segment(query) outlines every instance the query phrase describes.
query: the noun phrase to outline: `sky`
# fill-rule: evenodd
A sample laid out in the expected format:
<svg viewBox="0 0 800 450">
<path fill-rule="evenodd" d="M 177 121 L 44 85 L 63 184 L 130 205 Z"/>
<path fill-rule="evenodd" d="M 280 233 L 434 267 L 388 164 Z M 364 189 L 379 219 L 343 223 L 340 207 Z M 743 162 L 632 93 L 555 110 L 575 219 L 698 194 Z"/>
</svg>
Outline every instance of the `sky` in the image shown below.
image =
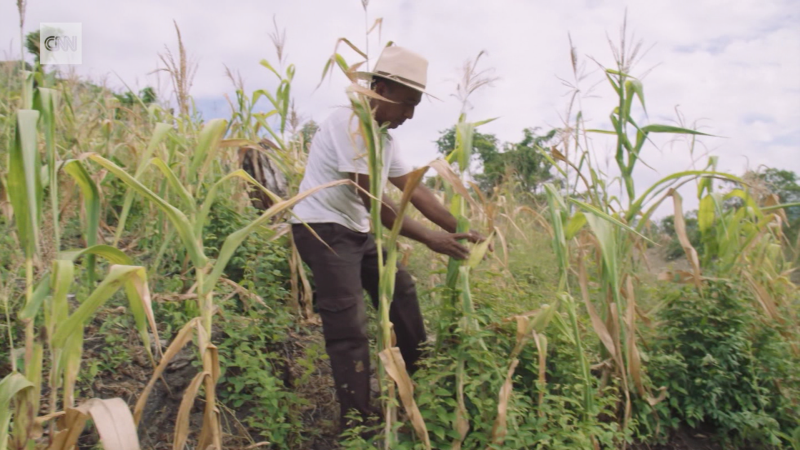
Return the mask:
<svg viewBox="0 0 800 450">
<path fill-rule="evenodd" d="M 297 109 L 303 118 L 323 121 L 334 106 L 346 104 L 346 78 L 338 72 L 318 86 L 325 63 L 339 38 L 347 38 L 368 53 L 373 63 L 388 40 L 417 52 L 429 59 L 428 90 L 441 100 L 423 100 L 414 117 L 394 132 L 408 161 L 419 166 L 437 157 L 434 143 L 440 132 L 456 122 L 462 105 L 453 95 L 463 64 L 484 50 L 479 66 L 498 80 L 470 98 L 469 120 L 498 119 L 479 128 L 481 132 L 494 134 L 502 141 L 519 141 L 526 126 L 544 131 L 563 126 L 572 89 L 564 81 L 575 84 L 570 56 L 570 37 L 583 68 L 578 105 L 590 128 L 608 129 L 616 98 L 600 67 L 615 67 L 610 43 L 619 44 L 620 28 L 627 13 L 628 46 L 642 41 L 641 57 L 630 73 L 643 81 L 647 111 L 636 108 L 634 114 L 639 123 L 688 124 L 716 137 L 700 138 L 692 151 L 687 140 L 659 136 L 646 146 L 634 175 L 638 192 L 672 172 L 703 167 L 709 155 L 720 156 L 718 169 L 738 174 L 764 165 L 800 172 L 800 0 L 663 0 L 631 1 L 567 0 L 556 2 L 516 0 L 477 1 L 469 0 L 410 1 L 370 0 L 365 13 L 361 0 L 240 0 L 224 3 L 205 0 L 138 1 L 74 0 L 69 2 L 28 0 L 24 33 L 37 29 L 40 22 L 80 22 L 83 26 L 83 64 L 75 67 L 76 73 L 114 88 L 155 86 L 161 99 L 172 95 L 168 78 L 158 73 L 160 52 L 177 49 L 173 20 L 178 24 L 191 59 L 199 65 L 190 91 L 205 119 L 230 116 L 224 95 L 233 96 L 234 88 L 225 73 L 225 66 L 242 75 L 246 92 L 277 87 L 274 76 L 258 63 L 263 59 L 279 64 L 269 34 L 274 31 L 273 18 L 286 33 L 286 63 L 297 66 L 293 89 Z M 19 57 L 19 15 L 14 1 L 0 2 L 0 47 L 6 60 Z M 614 177 L 613 141 L 601 134 L 590 138 L 591 154 L 601 170 Z M 382 28 L 365 38 L 366 27 L 382 17 Z M 339 50 L 351 64 L 362 59 L 342 46 Z M 689 187 L 683 191 L 687 208 L 697 204 Z"/>
</svg>

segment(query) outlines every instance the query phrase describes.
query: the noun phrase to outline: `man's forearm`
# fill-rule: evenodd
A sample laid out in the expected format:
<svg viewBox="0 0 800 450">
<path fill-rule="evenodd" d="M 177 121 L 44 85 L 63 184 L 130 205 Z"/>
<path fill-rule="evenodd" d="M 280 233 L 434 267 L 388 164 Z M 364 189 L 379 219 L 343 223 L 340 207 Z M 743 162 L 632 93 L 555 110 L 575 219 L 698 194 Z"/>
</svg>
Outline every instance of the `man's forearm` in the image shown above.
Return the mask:
<svg viewBox="0 0 800 450">
<path fill-rule="evenodd" d="M 404 215 L 400 233 L 401 235 L 425 244 L 427 244 L 430 230 L 417 221 Z M 382 200 L 381 216 L 381 220 L 384 226 L 390 229 L 394 226 L 395 221 L 397 217 L 398 206 L 388 197 L 384 196 Z"/>
<path fill-rule="evenodd" d="M 446 231 L 452 233 L 456 232 L 457 220 L 449 211 L 438 199 L 431 190 L 421 184 L 416 188 L 412 199 L 412 203 L 423 215 Z"/>
</svg>

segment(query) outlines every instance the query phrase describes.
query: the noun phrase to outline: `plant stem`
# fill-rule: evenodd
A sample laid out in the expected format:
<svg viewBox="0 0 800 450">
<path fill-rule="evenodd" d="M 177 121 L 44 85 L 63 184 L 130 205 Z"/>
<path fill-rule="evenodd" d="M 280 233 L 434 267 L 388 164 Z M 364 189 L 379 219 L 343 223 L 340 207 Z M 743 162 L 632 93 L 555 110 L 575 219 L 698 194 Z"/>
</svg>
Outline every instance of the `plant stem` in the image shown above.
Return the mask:
<svg viewBox="0 0 800 450">
<path fill-rule="evenodd" d="M 10 357 L 9 357 L 11 364 L 12 369 L 12 373 L 17 371 L 16 362 L 16 358 L 12 355 L 14 355 L 14 344 L 11 321 L 9 312 L 8 303 L 7 286 L 11 283 L 7 283 L 3 288 L 2 294 L 2 298 L 4 306 L 5 311 L 6 323 L 8 334 L 9 343 L 10 349 L 9 353 Z"/>
<path fill-rule="evenodd" d="M 26 375 L 30 375 L 28 372 L 33 355 L 34 337 L 34 322 L 32 317 L 25 323 L 25 360 L 24 360 Z M 25 267 L 26 265 L 26 306 L 31 305 L 33 294 L 33 258 L 26 258 Z"/>
</svg>

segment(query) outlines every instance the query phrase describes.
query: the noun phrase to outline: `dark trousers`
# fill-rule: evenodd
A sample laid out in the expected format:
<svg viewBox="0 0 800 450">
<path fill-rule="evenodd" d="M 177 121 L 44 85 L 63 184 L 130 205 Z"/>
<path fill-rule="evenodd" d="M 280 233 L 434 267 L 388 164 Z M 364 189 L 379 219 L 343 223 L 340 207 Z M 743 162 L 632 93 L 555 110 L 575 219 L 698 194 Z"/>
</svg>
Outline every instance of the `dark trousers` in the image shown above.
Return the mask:
<svg viewBox="0 0 800 450">
<path fill-rule="evenodd" d="M 369 233 L 360 233 L 335 223 L 308 224 L 330 248 L 326 247 L 305 226 L 296 224 L 292 226 L 293 238 L 302 259 L 312 270 L 315 282 L 317 306 L 322 320 L 323 331 L 343 418 L 350 409 L 355 409 L 364 416 L 373 411 L 370 405 L 370 366 L 365 304 L 363 296 L 364 289 L 369 293 L 374 307 L 378 308 L 379 273 L 377 248 L 373 236 Z M 414 371 L 420 355 L 420 346 L 427 339 L 413 280 L 404 267 L 398 265 L 394 296 L 390 308 L 390 319 L 393 324 L 398 346 L 410 373 Z"/>
</svg>

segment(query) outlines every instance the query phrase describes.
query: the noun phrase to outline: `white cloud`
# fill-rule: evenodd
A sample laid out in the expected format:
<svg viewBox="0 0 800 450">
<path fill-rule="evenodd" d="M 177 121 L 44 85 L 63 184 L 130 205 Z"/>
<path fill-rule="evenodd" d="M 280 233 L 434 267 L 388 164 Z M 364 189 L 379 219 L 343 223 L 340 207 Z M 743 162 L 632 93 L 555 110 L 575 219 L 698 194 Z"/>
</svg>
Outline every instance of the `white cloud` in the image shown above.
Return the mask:
<svg viewBox="0 0 800 450">
<path fill-rule="evenodd" d="M 676 106 L 689 123 L 698 120 L 704 131 L 724 138 L 702 138 L 694 156 L 707 151 L 720 156 L 720 168 L 737 172 L 763 164 L 800 171 L 800 33 L 796 0 L 655 0 L 627 3 L 629 29 L 651 49 L 633 71 L 635 75 L 657 65 L 644 79 L 649 120 L 674 123 Z M 556 77 L 572 79 L 567 36 L 568 32 L 591 73 L 581 88 L 600 82 L 594 92 L 600 97 L 583 99 L 582 108 L 592 127 L 606 127 L 615 99 L 589 54 L 606 65 L 614 64 L 606 36 L 617 42 L 626 2 L 573 0 L 558 2 L 532 2 L 521 0 L 486 2 L 448 0 L 421 2 L 372 0 L 369 18 L 384 17 L 382 38 L 416 50 L 430 59 L 430 89 L 445 101 L 423 102 L 414 119 L 397 131 L 411 162 L 419 165 L 435 157 L 433 140 L 458 118 L 459 102 L 449 96 L 463 61 L 487 49 L 487 62 L 501 79 L 493 87 L 475 95 L 470 118 L 501 117 L 481 130 L 497 134 L 501 140 L 519 140 L 523 127 L 558 127 L 567 105 L 566 89 Z M 274 87 L 273 77 L 257 63 L 263 58 L 276 59 L 269 38 L 273 14 L 287 31 L 289 61 L 297 66 L 294 91 L 299 109 L 306 117 L 323 120 L 331 106 L 344 103 L 344 78 L 338 74 L 315 91 L 325 61 L 338 37 L 347 37 L 364 48 L 364 14 L 358 0 L 340 2 L 301 0 L 291 2 L 246 0 L 225 4 L 203 0 L 116 2 L 93 0 L 66 2 L 30 0 L 26 20 L 26 32 L 34 30 L 40 21 L 81 21 L 85 27 L 84 63 L 77 72 L 95 77 L 114 72 L 137 89 L 157 83 L 152 71 L 165 44 L 175 50 L 173 18 L 179 23 L 188 52 L 201 63 L 191 92 L 208 112 L 228 113 L 222 95 L 233 91 L 222 64 L 242 73 L 248 90 Z M 642 166 L 634 173 L 641 189 L 670 172 L 693 166 L 686 145 L 667 146 L 665 139 L 657 138 L 661 151 L 649 145 L 643 157 L 657 172 Z M 18 17 L 12 1 L 0 4 L 0 42 L 18 48 Z M 614 144 L 597 136 L 593 139 L 596 158 L 604 167 Z M 381 49 L 376 36 L 370 41 L 370 54 L 375 58 Z M 162 95 L 171 88 L 162 76 Z M 110 76 L 109 85 L 121 86 L 115 76 Z"/>
</svg>

